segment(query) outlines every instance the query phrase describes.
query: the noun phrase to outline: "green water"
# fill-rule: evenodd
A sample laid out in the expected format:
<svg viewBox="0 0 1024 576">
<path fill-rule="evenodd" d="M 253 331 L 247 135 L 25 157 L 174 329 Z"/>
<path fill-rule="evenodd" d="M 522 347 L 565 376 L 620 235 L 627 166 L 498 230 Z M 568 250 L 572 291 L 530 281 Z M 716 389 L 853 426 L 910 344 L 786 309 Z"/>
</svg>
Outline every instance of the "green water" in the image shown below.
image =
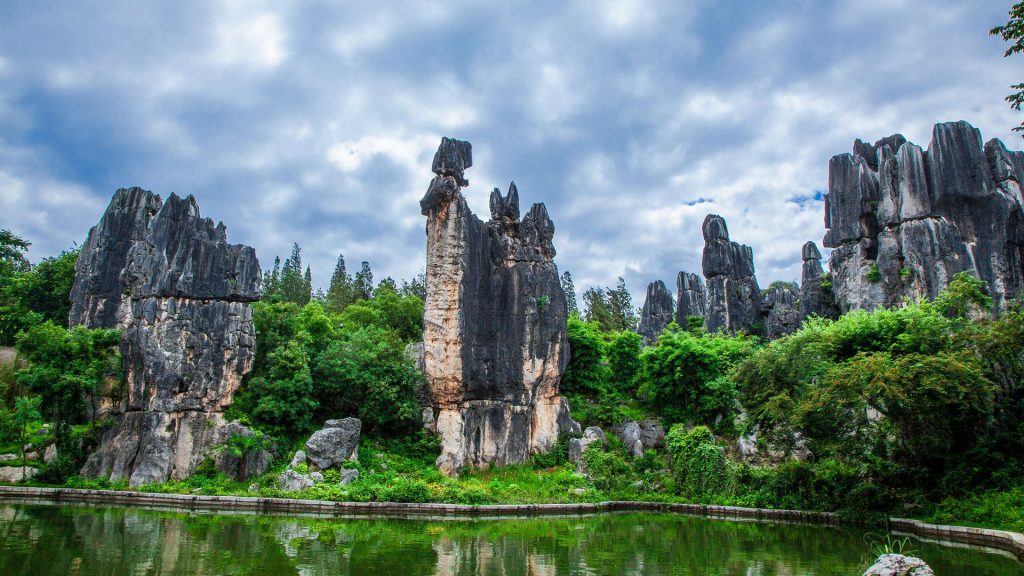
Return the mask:
<svg viewBox="0 0 1024 576">
<path fill-rule="evenodd" d="M 0 505 L 0 575 L 245 574 L 392 574 L 406 576 L 429 574 L 537 575 L 641 574 L 790 576 L 820 574 L 860 575 L 868 563 L 871 547 L 863 530 L 714 520 L 675 515 L 632 513 L 583 517 L 497 520 L 381 520 L 186 513 L 136 509 L 26 505 Z M 912 541 L 909 547 L 931 564 L 938 576 L 965 574 L 980 576 L 1024 574 L 1024 567 L 1009 557 L 977 550 Z"/>
</svg>

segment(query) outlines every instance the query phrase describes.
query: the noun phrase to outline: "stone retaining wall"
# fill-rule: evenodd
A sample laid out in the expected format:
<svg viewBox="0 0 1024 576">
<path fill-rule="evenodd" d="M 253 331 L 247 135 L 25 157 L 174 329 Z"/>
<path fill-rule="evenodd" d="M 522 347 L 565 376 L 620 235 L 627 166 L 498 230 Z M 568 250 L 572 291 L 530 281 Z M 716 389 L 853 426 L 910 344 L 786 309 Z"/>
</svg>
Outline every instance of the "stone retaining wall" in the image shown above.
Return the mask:
<svg viewBox="0 0 1024 576">
<path fill-rule="evenodd" d="M 42 502 L 76 504 L 101 504 L 160 508 L 193 511 L 311 514 L 334 516 L 370 516 L 436 518 L 513 517 L 556 515 L 572 515 L 630 511 L 667 512 L 730 519 L 744 519 L 838 525 L 842 523 L 840 517 L 832 513 L 703 505 L 697 504 L 620 501 L 593 503 L 504 505 L 470 505 L 433 503 L 343 502 L 273 498 L 172 494 L 59 488 L 0 486 L 0 501 L 20 503 Z M 976 528 L 928 524 L 909 519 L 891 518 L 888 523 L 891 530 L 912 535 L 1005 550 L 1024 563 L 1024 535 L 1012 532 Z"/>
</svg>

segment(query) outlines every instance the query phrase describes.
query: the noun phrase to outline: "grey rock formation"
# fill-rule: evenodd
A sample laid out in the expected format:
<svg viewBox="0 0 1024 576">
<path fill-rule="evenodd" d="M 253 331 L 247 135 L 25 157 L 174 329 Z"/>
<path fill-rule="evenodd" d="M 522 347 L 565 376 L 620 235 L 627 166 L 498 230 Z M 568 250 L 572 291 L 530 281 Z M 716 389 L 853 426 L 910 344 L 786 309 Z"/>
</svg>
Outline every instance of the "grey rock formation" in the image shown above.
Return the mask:
<svg viewBox="0 0 1024 576">
<path fill-rule="evenodd" d="M 676 316 L 675 321 L 681 327 L 686 328 L 689 317 L 697 316 L 703 318 L 705 314 L 706 291 L 702 277 L 697 274 L 681 271 L 677 275 L 676 285 L 677 289 Z"/>
<path fill-rule="evenodd" d="M 886 554 L 881 556 L 877 559 L 875 564 L 868 568 L 863 574 L 863 576 L 935 576 L 933 571 L 924 561 L 919 558 L 897 554 Z"/>
<path fill-rule="evenodd" d="M 725 221 L 720 215 L 707 215 L 702 227 L 705 244 L 702 263 L 703 273 L 707 281 L 705 327 L 710 332 L 725 331 L 731 333 L 749 331 L 761 322 L 762 308 L 762 296 L 755 276 L 752 248 L 731 241 Z"/>
<path fill-rule="evenodd" d="M 637 458 L 642 457 L 645 448 L 640 427 L 636 421 L 628 420 L 615 427 L 614 432 L 616 436 L 623 444 L 626 450 L 632 457 Z"/>
<path fill-rule="evenodd" d="M 825 274 L 821 262 L 823 257 L 814 242 L 808 241 L 802 248 L 802 271 L 800 287 L 800 307 L 801 319 L 814 315 L 826 318 L 832 318 L 837 316 L 832 291 L 832 283 L 831 276 Z"/>
<path fill-rule="evenodd" d="M 17 483 L 33 479 L 39 473 L 39 469 L 34 467 L 27 467 L 17 466 L 0 466 L 0 482 L 7 483 Z"/>
<path fill-rule="evenodd" d="M 70 324 L 122 329 L 121 351 L 126 372 L 127 400 L 124 413 L 119 414 L 81 471 L 89 477 L 128 478 L 131 486 L 188 477 L 218 439 L 218 429 L 225 424 L 222 414 L 253 362 L 254 335 L 250 302 L 258 297 L 260 286 L 259 265 L 252 247 L 228 244 L 224 225 L 202 217 L 194 198 L 171 195 L 166 204 L 154 193 L 136 188 L 118 190 L 98 225 L 91 230 L 76 265 Z"/>
<path fill-rule="evenodd" d="M 1024 178 L 1024 153 L 1008 151 L 998 139 L 983 145 L 980 132 L 965 122 L 936 124 L 927 152 L 897 134 L 869 146 L 859 141 L 854 146 L 854 153 L 836 156 L 830 161 L 829 191 L 826 197 L 825 246 L 834 249 L 829 259 L 835 303 L 842 312 L 855 308 L 871 309 L 898 304 L 906 298 L 934 298 L 957 272 L 967 271 L 988 282 L 996 313 L 1004 308 L 1007 302 L 1024 291 L 1024 213 L 1020 188 Z"/>
<path fill-rule="evenodd" d="M 291 469 L 287 469 L 278 476 L 278 488 L 283 491 L 288 492 L 296 492 L 311 488 L 314 484 L 313 479 L 307 474 L 301 474 Z"/>
<path fill-rule="evenodd" d="M 350 484 L 356 480 L 360 477 L 360 472 L 356 469 L 342 468 L 340 471 L 340 478 L 339 485 L 342 486 Z"/>
<path fill-rule="evenodd" d="M 338 420 L 328 420 L 322 429 L 312 434 L 305 444 L 306 461 L 312 466 L 321 470 L 340 465 L 347 461 L 358 460 L 358 445 L 361 428 L 361 422 L 358 418 L 350 417 Z"/>
<path fill-rule="evenodd" d="M 261 475 L 268 469 L 273 460 L 273 454 L 268 450 L 262 449 L 247 453 L 242 457 L 233 456 L 230 451 L 224 448 L 228 443 L 231 436 L 236 435 L 251 437 L 255 432 L 237 421 L 232 421 L 218 428 L 213 450 L 215 466 L 218 471 L 233 479 L 241 481 Z M 245 477 L 240 477 L 244 467 Z M 245 466 L 240 460 L 245 457 Z"/>
<path fill-rule="evenodd" d="M 553 225 L 543 204 L 535 204 L 520 221 L 518 193 L 514 183 L 504 197 L 497 189 L 490 196 L 491 221 L 484 223 L 471 212 L 460 189 L 467 184 L 463 171 L 473 164 L 470 143 L 444 138 L 435 156 L 433 168 L 436 174 L 420 204 L 427 221 L 427 289 L 424 320 L 424 366 L 427 383 L 427 405 L 433 409 L 436 430 L 442 439 L 442 451 L 436 463 L 446 474 L 456 474 L 462 467 L 523 463 L 531 453 L 545 452 L 555 445 L 559 432 L 571 426 L 567 403 L 559 394 L 559 382 L 569 357 L 566 333 L 566 301 L 554 262 Z"/>
<path fill-rule="evenodd" d="M 674 321 L 674 304 L 672 295 L 660 279 L 648 285 L 645 300 L 641 311 L 638 332 L 644 339 L 645 345 L 650 345 L 656 342 L 664 327 Z"/>
<path fill-rule="evenodd" d="M 582 438 L 574 438 L 569 441 L 567 458 L 572 463 L 577 464 L 578 468 L 582 463 L 582 457 L 585 451 L 593 444 L 597 442 L 601 443 L 602 448 L 607 447 L 607 438 L 604 432 L 601 428 L 594 426 L 590 426 L 584 430 Z"/>
<path fill-rule="evenodd" d="M 799 328 L 802 318 L 797 287 L 793 284 L 786 284 L 782 286 L 777 286 L 763 293 L 763 309 L 762 313 L 764 320 L 765 336 L 770 339 L 775 339 L 794 332 Z"/>
<path fill-rule="evenodd" d="M 639 423 L 641 438 L 644 449 L 652 449 L 662 446 L 665 436 L 665 431 L 663 426 L 659 423 L 653 420 L 645 420 Z"/>
<path fill-rule="evenodd" d="M 307 462 L 306 453 L 302 450 L 297 450 L 294 455 L 287 468 L 296 468 L 301 465 Z"/>
</svg>

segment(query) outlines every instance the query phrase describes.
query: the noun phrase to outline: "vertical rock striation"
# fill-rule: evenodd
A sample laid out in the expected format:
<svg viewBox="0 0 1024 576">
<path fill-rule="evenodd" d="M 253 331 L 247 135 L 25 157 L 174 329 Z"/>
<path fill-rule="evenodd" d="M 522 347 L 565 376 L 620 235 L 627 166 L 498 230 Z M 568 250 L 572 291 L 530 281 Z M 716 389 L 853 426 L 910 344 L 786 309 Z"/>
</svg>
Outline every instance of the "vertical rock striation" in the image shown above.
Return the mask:
<svg viewBox="0 0 1024 576">
<path fill-rule="evenodd" d="M 674 306 L 673 299 L 664 282 L 658 280 L 648 285 L 645 300 L 641 312 L 641 316 L 638 328 L 638 333 L 643 336 L 645 345 L 650 345 L 656 342 L 663 329 L 674 320 Z"/>
<path fill-rule="evenodd" d="M 222 414 L 252 363 L 255 342 L 250 302 L 259 298 L 260 268 L 253 248 L 228 244 L 224 225 L 202 217 L 194 198 L 171 195 L 165 203 L 150 191 L 134 188 L 117 190 L 100 223 L 91 230 L 77 263 L 70 318 L 71 325 L 122 329 L 121 349 L 127 380 L 127 403 L 81 471 L 85 476 L 128 480 L 132 486 L 190 476 L 213 443 L 223 441 L 216 432 L 224 422 Z"/>
<path fill-rule="evenodd" d="M 765 336 L 770 339 L 775 339 L 791 333 L 798 329 L 802 319 L 800 308 L 798 290 L 795 284 L 788 283 L 780 286 L 771 287 L 763 293 L 763 306 L 762 313 L 765 330 Z"/>
<path fill-rule="evenodd" d="M 447 475 L 455 474 L 465 466 L 503 465 L 524 462 L 532 453 L 547 452 L 555 443 L 560 431 L 579 427 L 569 418 L 567 401 L 559 395 L 559 382 L 568 360 L 566 301 L 553 258 L 556 253 L 552 243 L 554 227 L 543 204 L 535 204 L 520 222 L 518 193 L 513 183 L 504 197 L 496 188 L 490 196 L 491 221 L 484 223 L 471 212 L 460 189 L 468 184 L 463 172 L 472 165 L 471 144 L 444 137 L 432 163 L 435 176 L 421 202 L 422 213 L 427 217 L 427 289 L 424 320 L 424 364 L 431 412 L 442 440 L 442 451 L 436 462 Z"/>
<path fill-rule="evenodd" d="M 705 313 L 706 292 L 704 282 L 700 275 L 683 271 L 679 271 L 676 283 L 677 288 L 676 323 L 681 327 L 685 328 L 688 322 L 688 318 L 692 316 L 703 318 Z"/>
<path fill-rule="evenodd" d="M 856 308 L 873 309 L 897 304 L 905 298 L 935 297 L 957 272 L 969 271 L 988 283 L 996 313 L 1024 289 L 1024 221 L 1020 183 L 1024 181 L 1024 153 L 1008 151 L 1000 141 L 992 140 L 983 146 L 980 131 L 963 121 L 935 125 L 927 152 L 897 134 L 869 145 L 857 140 L 853 153 L 834 156 L 829 163 L 829 191 L 825 198 L 826 205 L 824 246 L 833 248 L 829 261 L 834 297 L 841 312 Z"/>
<path fill-rule="evenodd" d="M 831 318 L 836 316 L 832 295 L 832 287 L 830 276 L 825 275 L 821 262 L 823 257 L 814 242 L 808 240 L 802 248 L 802 271 L 800 287 L 800 305 L 801 319 L 814 315 L 827 318 Z"/>
<path fill-rule="evenodd" d="M 754 272 L 752 248 L 731 241 L 725 221 L 720 215 L 707 215 L 702 228 L 705 241 L 702 265 L 707 285 L 706 299 L 705 326 L 710 333 L 724 330 L 731 333 L 750 330 L 761 321 L 762 299 Z"/>
</svg>

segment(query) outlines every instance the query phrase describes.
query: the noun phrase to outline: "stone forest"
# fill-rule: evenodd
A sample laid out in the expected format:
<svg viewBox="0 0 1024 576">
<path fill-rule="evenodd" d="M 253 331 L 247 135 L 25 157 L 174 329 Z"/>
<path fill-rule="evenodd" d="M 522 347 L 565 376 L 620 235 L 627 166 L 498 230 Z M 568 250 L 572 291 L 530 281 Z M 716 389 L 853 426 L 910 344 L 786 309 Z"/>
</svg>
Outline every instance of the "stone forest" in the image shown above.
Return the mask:
<svg viewBox="0 0 1024 576">
<path fill-rule="evenodd" d="M 367 267 L 351 277 L 340 259 L 328 293 L 314 296 L 296 251 L 284 266 L 263 272 L 253 247 L 229 243 L 226 225 L 201 215 L 196 197 L 162 196 L 140 188 L 119 189 L 80 249 L 27 268 L 17 260 L 25 242 L 5 231 L 5 273 L 57 296 L 13 303 L 32 313 L 6 315 L 3 335 L 10 350 L 3 393 L 32 392 L 4 415 L 3 481 L 39 487 L 21 498 L 55 498 L 52 486 L 76 494 L 142 494 L 212 498 L 201 505 L 216 510 L 258 501 L 265 511 L 290 500 L 416 506 L 435 514 L 535 513 L 547 504 L 585 512 L 618 500 L 626 511 L 671 509 L 869 526 L 915 517 L 918 536 L 934 522 L 1023 530 L 1024 364 L 1024 156 L 962 121 L 936 125 L 926 150 L 896 134 L 830 159 L 822 245 L 830 250 L 826 264 L 813 238 L 803 246 L 801 283 L 757 284 L 754 251 L 715 213 L 703 219 L 702 271 L 679 271 L 673 294 L 663 280 L 652 281 L 637 315 L 624 288 L 586 290 L 580 311 L 570 273 L 558 274 L 555 226 L 542 202 L 521 213 L 516 185 L 490 192 L 488 222 L 473 214 L 464 195 L 473 158 L 470 142 L 442 138 L 420 208 L 426 220 L 425 275 L 411 282 L 373 284 Z M 889 540 L 871 574 L 925 574 L 928 568 Z M 1024 540 L 1010 532 L 974 531 L 960 540 L 990 546 L 1024 559 Z M 936 552 L 933 569 L 959 562 Z"/>
</svg>

